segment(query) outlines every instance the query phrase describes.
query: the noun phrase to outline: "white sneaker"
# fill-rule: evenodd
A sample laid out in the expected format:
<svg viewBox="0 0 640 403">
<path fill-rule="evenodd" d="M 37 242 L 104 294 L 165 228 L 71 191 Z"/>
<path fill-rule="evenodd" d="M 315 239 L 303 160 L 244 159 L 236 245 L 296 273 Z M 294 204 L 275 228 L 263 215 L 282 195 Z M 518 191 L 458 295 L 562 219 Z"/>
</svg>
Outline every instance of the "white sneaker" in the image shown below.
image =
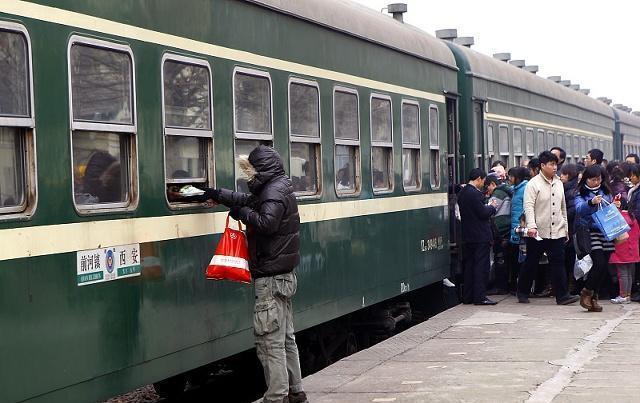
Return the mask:
<svg viewBox="0 0 640 403">
<path fill-rule="evenodd" d="M 630 299 L 629 297 L 625 297 L 619 296 L 615 298 L 610 300 L 612 304 L 628 304 L 630 303 Z"/>
</svg>

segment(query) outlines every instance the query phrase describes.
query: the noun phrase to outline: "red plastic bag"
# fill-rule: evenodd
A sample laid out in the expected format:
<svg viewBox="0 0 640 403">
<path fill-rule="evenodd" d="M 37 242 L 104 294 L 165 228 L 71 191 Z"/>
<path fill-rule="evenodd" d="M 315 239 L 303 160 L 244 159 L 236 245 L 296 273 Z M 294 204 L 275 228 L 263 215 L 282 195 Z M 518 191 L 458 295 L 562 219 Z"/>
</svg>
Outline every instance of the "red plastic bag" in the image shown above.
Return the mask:
<svg viewBox="0 0 640 403">
<path fill-rule="evenodd" d="M 246 283 L 251 283 L 251 278 L 249 268 L 249 256 L 246 236 L 242 229 L 242 224 L 238 221 L 239 230 L 229 228 L 229 216 L 227 216 L 225 230 L 218 244 L 214 255 L 206 270 L 206 279 L 227 280 Z"/>
</svg>

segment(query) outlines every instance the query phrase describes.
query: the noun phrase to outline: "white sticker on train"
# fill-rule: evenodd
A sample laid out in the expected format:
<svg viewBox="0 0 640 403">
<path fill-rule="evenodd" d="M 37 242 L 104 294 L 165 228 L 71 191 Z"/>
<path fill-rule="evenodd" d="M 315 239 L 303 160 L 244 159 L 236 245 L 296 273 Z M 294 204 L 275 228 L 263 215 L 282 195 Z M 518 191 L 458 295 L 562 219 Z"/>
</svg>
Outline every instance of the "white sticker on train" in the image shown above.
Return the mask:
<svg viewBox="0 0 640 403">
<path fill-rule="evenodd" d="M 141 272 L 140 257 L 140 249 L 139 244 L 126 245 L 81 251 L 77 251 L 77 285 L 81 286 L 120 279 L 130 277 L 139 276 Z"/>
</svg>

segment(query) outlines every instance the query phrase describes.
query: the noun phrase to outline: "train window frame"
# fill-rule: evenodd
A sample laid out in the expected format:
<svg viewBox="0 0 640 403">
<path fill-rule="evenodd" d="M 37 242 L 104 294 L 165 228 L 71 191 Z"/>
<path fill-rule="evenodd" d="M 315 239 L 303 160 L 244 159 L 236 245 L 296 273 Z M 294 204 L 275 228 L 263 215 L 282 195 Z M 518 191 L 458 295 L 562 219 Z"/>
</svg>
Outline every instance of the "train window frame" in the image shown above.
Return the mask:
<svg viewBox="0 0 640 403">
<path fill-rule="evenodd" d="M 237 141 L 256 141 L 259 145 L 264 144 L 274 147 L 274 124 L 273 101 L 273 84 L 271 76 L 268 71 L 240 66 L 235 66 L 233 70 L 231 82 L 233 120 L 233 148 L 234 182 L 234 190 L 241 191 L 238 187 L 238 170 L 236 158 L 237 145 Z M 267 78 L 269 85 L 269 96 L 270 100 L 269 104 L 270 120 L 270 133 L 263 133 L 239 131 L 237 127 L 236 100 L 235 81 L 238 74 L 246 75 L 261 78 Z"/>
<path fill-rule="evenodd" d="M 573 138 L 573 154 L 574 158 L 578 159 L 582 158 L 581 151 L 581 147 L 580 138 L 578 135 L 574 135 Z"/>
<path fill-rule="evenodd" d="M 377 93 L 371 93 L 369 99 L 369 108 L 370 160 L 371 184 L 374 195 L 384 194 L 388 194 L 393 192 L 395 188 L 394 155 L 394 149 L 393 140 L 394 136 L 393 113 L 393 102 L 390 96 L 388 95 Z M 377 99 L 389 102 L 389 113 L 391 133 L 391 138 L 390 142 L 380 141 L 374 140 L 373 135 L 373 116 L 372 103 L 374 98 Z M 389 159 L 389 164 L 387 168 L 387 172 L 389 179 L 389 188 L 376 188 L 375 186 L 373 164 L 373 149 L 377 147 L 387 149 L 388 152 L 390 148 Z"/>
<path fill-rule="evenodd" d="M 22 188 L 22 201 L 19 205 L 6 206 L 0 205 L 0 221 L 5 221 L 33 216 L 38 204 L 37 170 L 35 112 L 32 44 L 28 30 L 21 24 L 5 21 L 0 21 L 0 32 L 6 32 L 19 35 L 24 39 L 27 88 L 26 92 L 27 114 L 19 116 L 9 115 L 0 115 L 0 127 L 17 130 L 21 175 L 20 179 Z"/>
<path fill-rule="evenodd" d="M 79 35 L 73 35 L 68 39 L 67 54 L 68 93 L 70 128 L 70 139 L 72 186 L 72 202 L 77 213 L 81 215 L 98 214 L 109 212 L 136 211 L 139 201 L 139 182 L 138 178 L 139 172 L 138 149 L 138 127 L 136 83 L 136 64 L 134 54 L 131 47 L 125 43 L 105 40 Z M 117 123 L 107 123 L 98 121 L 76 120 L 74 116 L 73 99 L 72 62 L 71 51 L 75 45 L 101 49 L 107 51 L 123 53 L 128 55 L 131 65 L 131 81 L 130 85 L 131 97 L 131 124 Z M 125 160 L 127 161 L 127 186 L 128 196 L 126 201 L 86 204 L 81 204 L 76 201 L 74 148 L 73 137 L 76 132 L 128 135 L 124 143 L 124 149 L 127 153 Z"/>
<path fill-rule="evenodd" d="M 335 85 L 332 91 L 332 114 L 334 147 L 333 154 L 334 176 L 334 188 L 337 197 L 343 198 L 346 197 L 358 197 L 362 191 L 361 155 L 361 127 L 360 99 L 359 92 L 355 89 L 347 86 Z M 349 140 L 336 137 L 336 109 L 335 96 L 337 92 L 352 94 L 356 96 L 357 109 L 357 117 L 356 121 L 358 129 L 358 140 Z M 347 146 L 356 148 L 354 155 L 355 160 L 354 174 L 355 182 L 353 191 L 345 191 L 338 188 L 336 163 L 337 159 L 337 146 Z"/>
<path fill-rule="evenodd" d="M 316 178 L 317 188 L 316 192 L 293 192 L 298 200 L 310 199 L 317 199 L 321 198 L 324 190 L 323 181 L 322 146 L 322 117 L 321 94 L 320 87 L 317 81 L 304 79 L 296 77 L 290 77 L 287 86 L 288 120 L 289 142 L 289 173 L 292 177 L 291 167 L 292 161 L 292 143 L 299 143 L 316 144 Z M 297 135 L 292 132 L 291 115 L 291 88 L 293 84 L 299 85 L 303 85 L 315 88 L 317 90 L 318 102 L 318 137 L 301 135 Z"/>
<path fill-rule="evenodd" d="M 440 122 L 439 107 L 434 104 L 429 104 L 428 111 L 428 126 L 429 152 L 430 150 L 429 157 L 430 166 L 429 170 L 430 174 L 430 188 L 433 190 L 440 189 L 442 181 L 441 177 L 442 173 L 440 161 Z M 432 144 L 432 135 L 431 131 L 432 127 L 432 111 L 436 111 L 436 124 L 437 132 L 435 138 L 436 142 Z M 433 173 L 435 167 L 435 175 Z"/>
<path fill-rule="evenodd" d="M 545 150 L 546 150 L 546 134 L 544 130 L 542 129 L 537 129 L 536 134 L 536 145 L 538 150 L 538 154 Z"/>
<path fill-rule="evenodd" d="M 523 133 L 522 127 L 518 126 L 514 126 L 512 132 L 513 145 L 514 165 L 512 166 L 520 166 L 522 160 L 524 154 L 525 156 Z M 520 151 L 516 151 L 516 141 L 517 137 L 519 140 Z M 516 133 L 519 132 L 519 135 Z"/>
<path fill-rule="evenodd" d="M 531 127 L 525 127 L 524 136 L 525 136 L 524 141 L 524 154 L 530 159 L 535 157 L 535 144 L 534 129 Z M 529 143 L 528 139 L 530 139 L 530 145 L 531 147 L 529 149 Z"/>
<path fill-rule="evenodd" d="M 420 103 L 416 100 L 402 99 L 401 104 L 401 122 L 402 152 L 406 149 L 417 150 L 417 173 L 416 171 L 417 186 L 405 186 L 404 181 L 404 170 L 402 170 L 402 178 L 403 190 L 406 192 L 416 192 L 421 190 L 423 181 L 422 178 L 422 136 L 421 113 Z M 404 104 L 416 106 L 417 112 L 417 118 L 418 144 L 412 143 L 405 142 L 404 119 Z"/>
<path fill-rule="evenodd" d="M 487 123 L 485 140 L 486 142 L 486 155 L 485 155 L 487 166 L 490 168 L 493 163 L 494 158 L 495 154 L 495 143 L 494 128 L 493 123 Z"/>
<path fill-rule="evenodd" d="M 170 185 L 202 183 L 206 187 L 215 187 L 216 180 L 215 175 L 215 141 L 213 91 L 213 72 L 210 64 L 206 59 L 188 56 L 167 52 L 162 57 L 160 66 L 161 102 L 161 107 L 163 131 L 163 172 L 165 184 L 165 200 L 171 209 L 195 208 L 203 207 L 201 203 L 195 203 L 188 200 L 172 201 L 169 200 L 167 190 Z M 164 68 L 166 62 L 171 62 L 202 67 L 207 68 L 209 83 L 208 97 L 209 103 L 209 114 L 210 128 L 204 129 L 196 129 L 184 127 L 171 126 L 167 125 L 166 115 L 165 92 L 165 75 Z M 196 178 L 174 179 L 170 181 L 167 175 L 167 136 L 204 139 L 208 140 L 206 145 L 205 168 L 206 178 Z"/>
</svg>

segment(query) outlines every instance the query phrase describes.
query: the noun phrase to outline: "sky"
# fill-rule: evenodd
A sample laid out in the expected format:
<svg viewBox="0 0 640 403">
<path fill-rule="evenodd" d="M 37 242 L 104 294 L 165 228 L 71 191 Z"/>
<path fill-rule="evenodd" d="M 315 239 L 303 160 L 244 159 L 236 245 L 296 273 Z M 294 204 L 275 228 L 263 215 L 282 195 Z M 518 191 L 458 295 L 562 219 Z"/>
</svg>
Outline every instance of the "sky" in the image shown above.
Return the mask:
<svg viewBox="0 0 640 403">
<path fill-rule="evenodd" d="M 590 96 L 595 98 L 603 96 L 613 99 L 613 104 L 620 103 L 640 111 L 640 2 L 618 0 L 603 1 L 585 0 L 537 0 L 533 1 L 513 0 L 456 0 L 452 1 L 406 0 L 385 1 L 375 0 L 352 0 L 379 11 L 391 2 L 403 1 L 408 4 L 408 11 L 404 15 L 404 21 L 434 35 L 437 29 L 456 28 L 459 36 L 473 36 L 476 44 L 471 48 L 488 55 L 510 51 L 512 59 L 524 59 L 527 65 L 538 65 L 540 70 L 537 74 L 543 77 L 558 75 L 572 83 L 591 90 Z"/>
</svg>

